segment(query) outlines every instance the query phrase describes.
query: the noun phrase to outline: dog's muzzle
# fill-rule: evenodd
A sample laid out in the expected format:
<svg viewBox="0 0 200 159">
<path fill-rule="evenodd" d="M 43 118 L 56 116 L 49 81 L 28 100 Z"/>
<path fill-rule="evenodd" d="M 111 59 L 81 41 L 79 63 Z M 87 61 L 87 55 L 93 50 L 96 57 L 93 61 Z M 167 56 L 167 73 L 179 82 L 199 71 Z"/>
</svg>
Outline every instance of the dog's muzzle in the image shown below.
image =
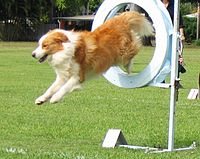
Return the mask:
<svg viewBox="0 0 200 159">
<path fill-rule="evenodd" d="M 32 52 L 32 57 L 35 58 L 36 58 L 36 53 L 34 52 Z"/>
<path fill-rule="evenodd" d="M 40 63 L 44 62 L 47 58 L 48 54 L 46 54 L 40 58 L 39 61 Z M 33 58 L 37 58 L 36 55 L 36 53 L 34 52 L 32 52 L 32 56 Z"/>
</svg>

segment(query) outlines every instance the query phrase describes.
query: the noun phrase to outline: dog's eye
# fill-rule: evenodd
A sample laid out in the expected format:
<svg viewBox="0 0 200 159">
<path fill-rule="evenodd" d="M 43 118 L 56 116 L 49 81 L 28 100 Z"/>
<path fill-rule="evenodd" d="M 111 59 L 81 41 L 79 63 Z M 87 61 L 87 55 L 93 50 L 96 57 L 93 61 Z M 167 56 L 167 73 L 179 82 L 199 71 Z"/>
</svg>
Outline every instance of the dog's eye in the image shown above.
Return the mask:
<svg viewBox="0 0 200 159">
<path fill-rule="evenodd" d="M 42 47 L 44 49 L 48 47 L 48 45 L 47 44 L 43 44 Z"/>
</svg>

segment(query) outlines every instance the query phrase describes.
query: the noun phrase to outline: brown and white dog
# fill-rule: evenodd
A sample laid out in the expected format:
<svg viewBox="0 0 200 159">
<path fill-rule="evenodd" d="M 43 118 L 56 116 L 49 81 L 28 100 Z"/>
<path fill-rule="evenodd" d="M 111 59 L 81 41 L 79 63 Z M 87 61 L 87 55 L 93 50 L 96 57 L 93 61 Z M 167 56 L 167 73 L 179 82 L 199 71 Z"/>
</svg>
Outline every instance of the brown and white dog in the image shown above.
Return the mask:
<svg viewBox="0 0 200 159">
<path fill-rule="evenodd" d="M 80 32 L 68 31 L 57 29 L 50 31 L 46 34 L 41 37 L 39 41 L 39 46 L 32 52 L 32 56 L 37 59 L 39 59 L 40 64 L 46 60 L 46 58 L 49 63 L 54 69 L 56 73 L 57 77 L 54 83 L 50 87 L 43 95 L 36 99 L 35 104 L 39 105 L 49 100 L 50 100 L 50 103 L 55 103 L 62 99 L 64 95 L 76 89 L 81 88 L 81 84 L 88 79 L 89 75 L 94 74 L 100 74 L 106 71 L 110 67 L 114 65 L 122 64 L 127 70 L 127 72 L 130 72 L 131 66 L 131 61 L 138 52 L 141 45 L 139 37 L 142 36 L 148 36 L 153 34 L 153 29 L 151 25 L 145 17 L 136 12 L 125 12 L 108 20 L 102 25 L 92 32 L 86 31 Z"/>
</svg>

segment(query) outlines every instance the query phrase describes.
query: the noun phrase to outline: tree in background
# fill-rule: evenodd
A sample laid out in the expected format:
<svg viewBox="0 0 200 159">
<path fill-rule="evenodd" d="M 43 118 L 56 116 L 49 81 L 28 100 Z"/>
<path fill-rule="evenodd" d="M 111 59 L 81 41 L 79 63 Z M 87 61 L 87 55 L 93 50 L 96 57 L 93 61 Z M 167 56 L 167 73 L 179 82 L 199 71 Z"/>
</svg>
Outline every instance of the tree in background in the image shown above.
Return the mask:
<svg viewBox="0 0 200 159">
<path fill-rule="evenodd" d="M 25 30 L 29 32 L 30 32 L 30 37 L 32 32 L 34 32 L 35 28 L 39 26 L 41 24 L 48 23 L 52 23 L 53 19 L 53 17 L 66 16 L 71 16 L 83 14 L 89 14 L 94 12 L 99 5 L 103 0 L 1 0 L 0 7 L 0 39 L 3 40 L 24 40 L 24 38 Z"/>
<path fill-rule="evenodd" d="M 53 17 L 66 16 L 72 16 L 86 14 L 93 14 L 98 8 L 103 1 L 104 0 L 1 0 L 0 7 L 0 39 L 5 40 L 24 40 L 24 34 L 25 30 L 31 33 L 34 32 L 35 28 L 41 24 L 48 23 L 53 23 Z M 197 0 L 181 0 L 181 10 L 183 15 L 196 12 L 197 4 Z"/>
<path fill-rule="evenodd" d="M 36 26 L 42 22 L 43 23 L 48 22 L 50 18 L 51 8 L 51 4 L 52 6 L 51 0 L 16 0 L 2 0 L 4 1 L 0 3 L 0 22 L 3 23 L 4 27 L 3 28 L 1 27 L 2 40 L 23 40 L 24 30 L 29 29 L 31 33 L 31 29 L 34 29 L 34 26 Z"/>
<path fill-rule="evenodd" d="M 73 0 L 55 0 L 55 6 L 57 11 L 56 16 L 73 16 L 83 14 L 85 15 L 93 13 L 97 10 L 98 6 L 102 3 L 103 0 Z"/>
</svg>

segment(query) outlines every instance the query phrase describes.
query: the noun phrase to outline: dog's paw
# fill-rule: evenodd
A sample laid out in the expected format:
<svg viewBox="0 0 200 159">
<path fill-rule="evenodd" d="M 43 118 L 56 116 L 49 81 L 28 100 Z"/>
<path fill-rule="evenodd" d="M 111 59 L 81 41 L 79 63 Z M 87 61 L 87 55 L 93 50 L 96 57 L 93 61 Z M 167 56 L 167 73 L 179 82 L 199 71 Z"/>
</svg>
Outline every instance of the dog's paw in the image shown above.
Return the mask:
<svg viewBox="0 0 200 159">
<path fill-rule="evenodd" d="M 62 99 L 62 98 L 63 97 L 58 94 L 54 94 L 50 100 L 50 103 L 53 103 L 51 104 L 56 103 Z"/>
<path fill-rule="evenodd" d="M 43 96 L 38 97 L 35 101 L 35 104 L 40 105 L 47 101 L 47 99 Z"/>
</svg>

